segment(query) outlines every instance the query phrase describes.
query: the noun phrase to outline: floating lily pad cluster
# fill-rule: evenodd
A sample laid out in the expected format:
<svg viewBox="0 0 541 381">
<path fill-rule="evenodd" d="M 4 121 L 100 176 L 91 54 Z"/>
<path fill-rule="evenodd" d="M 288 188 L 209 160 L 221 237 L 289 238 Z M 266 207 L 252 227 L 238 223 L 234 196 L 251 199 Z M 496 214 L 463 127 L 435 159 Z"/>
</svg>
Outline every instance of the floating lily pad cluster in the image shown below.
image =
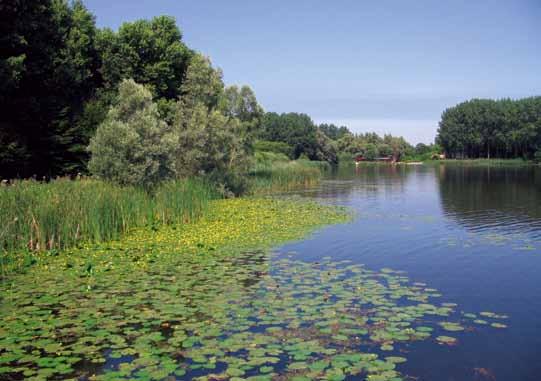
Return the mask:
<svg viewBox="0 0 541 381">
<path fill-rule="evenodd" d="M 465 315 L 458 313 L 454 304 L 433 302 L 441 294 L 422 283 L 413 283 L 403 273 L 389 269 L 374 271 L 345 262 L 333 262 L 329 257 L 318 263 L 300 262 L 289 256 L 269 255 L 266 250 L 245 251 L 246 243 L 239 242 L 235 253 L 234 245 L 219 240 L 225 233 L 211 231 L 212 220 L 188 228 L 156 233 L 160 240 L 138 237 L 108 246 L 82 249 L 68 257 L 62 255 L 41 263 L 30 272 L 6 280 L 0 291 L 0 379 L 159 380 L 344 380 L 347 376 L 374 381 L 401 381 L 400 365 L 407 360 L 399 350 L 408 342 L 431 339 L 445 345 L 457 344 L 453 335 L 481 318 L 496 327 L 507 316 L 486 312 Z M 259 216 L 253 208 L 241 203 L 234 208 L 226 203 L 229 213 L 216 214 L 216 225 L 229 230 L 242 241 L 236 221 L 249 225 Z M 285 237 L 292 238 L 294 234 L 272 219 L 265 229 L 249 237 L 249 246 L 262 234 L 261 242 L 276 242 Z M 314 208 L 305 221 L 299 232 L 315 225 L 318 210 Z M 186 251 L 178 251 L 179 242 L 194 242 Z M 295 209 L 301 206 L 277 204 Z"/>
<path fill-rule="evenodd" d="M 452 237 L 440 239 L 440 243 L 441 243 L 447 246 L 455 246 L 464 248 L 468 248 L 480 245 L 505 246 L 509 246 L 511 249 L 519 251 L 534 251 L 539 248 L 538 246 L 538 242 L 522 234 L 503 234 L 492 232 L 494 233 L 481 233 L 469 232 L 466 237 Z"/>
<path fill-rule="evenodd" d="M 401 380 L 396 366 L 407 359 L 390 354 L 400 343 L 428 339 L 440 325 L 446 331 L 464 331 L 460 323 L 443 320 L 454 314 L 454 305 L 432 303 L 431 299 L 438 296 L 437 292 L 421 284 L 411 283 L 402 273 L 386 269 L 376 273 L 361 266 L 337 262 L 307 263 L 284 258 L 269 261 L 267 254 L 254 252 L 231 258 L 208 257 L 158 265 L 147 271 L 123 273 L 97 280 L 90 292 L 79 284 L 80 276 L 67 279 L 72 284 L 61 284 L 52 280 L 18 289 L 9 310 L 2 310 L 0 373 L 14 377 L 19 373 L 30 379 L 79 377 L 98 380 L 132 379 L 155 380 L 170 378 L 207 380 L 240 379 L 263 380 L 281 379 L 304 380 L 315 379 L 342 380 L 348 375 L 366 376 L 368 380 Z M 435 339 L 442 344 L 456 344 L 455 337 L 439 336 Z"/>
</svg>

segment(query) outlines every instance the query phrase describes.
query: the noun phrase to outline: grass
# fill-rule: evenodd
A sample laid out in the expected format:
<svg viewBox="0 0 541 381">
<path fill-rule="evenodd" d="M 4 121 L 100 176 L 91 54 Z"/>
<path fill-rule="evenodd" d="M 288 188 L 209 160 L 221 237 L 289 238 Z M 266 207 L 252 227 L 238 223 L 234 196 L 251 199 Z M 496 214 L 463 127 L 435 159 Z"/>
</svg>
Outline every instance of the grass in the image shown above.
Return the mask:
<svg viewBox="0 0 541 381">
<path fill-rule="evenodd" d="M 314 185 L 320 181 L 326 171 L 330 170 L 330 165 L 326 162 L 303 160 L 298 160 L 290 161 L 286 155 L 269 152 L 256 152 L 256 163 L 253 169 L 249 174 L 252 184 L 252 193 L 257 194 L 261 194 L 279 191 L 286 191 Z"/>
<path fill-rule="evenodd" d="M 285 191 L 310 186 L 318 183 L 322 176 L 322 172 L 319 168 L 311 166 L 307 166 L 298 162 L 294 161 L 289 163 L 279 164 L 275 164 L 271 167 L 267 168 L 260 168 L 253 171 L 249 174 L 252 178 L 252 192 L 258 194 L 279 191 Z"/>
<path fill-rule="evenodd" d="M 21 267 L 28 261 L 28 253 L 44 251 L 54 251 L 72 247 L 85 242 L 102 242 L 116 239 L 132 229 L 144 226 L 154 227 L 160 224 L 176 224 L 189 222 L 202 215 L 206 209 L 213 194 L 211 186 L 198 181 L 191 180 L 166 183 L 157 189 L 155 194 L 151 195 L 140 189 L 129 187 L 121 187 L 97 180 L 87 180 L 71 181 L 64 178 L 46 184 L 30 181 L 19 181 L 8 187 L 0 187 L 0 245 L 2 265 Z"/>
<path fill-rule="evenodd" d="M 46 184 L 30 180 L 18 181 L 12 185 L 0 188 L 0 262 L 2 273 L 19 270 L 33 264 L 36 259 L 35 253 L 47 252 L 56 256 L 59 251 L 89 243 L 98 243 L 117 240 L 130 231 L 142 227 L 155 230 L 161 225 L 177 226 L 188 223 L 204 215 L 208 210 L 209 201 L 218 197 L 213 184 L 199 180 L 172 181 L 162 184 L 151 194 L 134 187 L 122 187 L 98 180 L 86 179 L 74 181 L 67 179 L 59 179 Z M 290 161 L 284 154 L 261 152 L 256 155 L 256 164 L 249 175 L 250 194 L 263 194 L 300 188 L 316 184 L 330 167 L 328 163 L 303 160 Z"/>
</svg>

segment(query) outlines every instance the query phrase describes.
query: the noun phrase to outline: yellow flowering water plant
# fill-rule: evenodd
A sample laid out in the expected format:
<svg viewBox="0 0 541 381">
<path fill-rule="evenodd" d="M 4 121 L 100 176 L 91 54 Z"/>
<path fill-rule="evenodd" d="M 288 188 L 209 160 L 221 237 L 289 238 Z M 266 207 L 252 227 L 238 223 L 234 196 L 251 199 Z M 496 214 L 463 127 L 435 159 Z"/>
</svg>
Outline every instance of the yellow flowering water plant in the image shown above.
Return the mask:
<svg viewBox="0 0 541 381">
<path fill-rule="evenodd" d="M 9 275 L 0 284 L 0 379 L 113 381 L 122 380 L 273 381 L 344 380 L 351 375 L 372 381 L 404 381 L 400 365 L 407 361 L 400 350 L 405 343 L 430 339 L 441 345 L 459 345 L 460 339 L 477 325 L 483 329 L 505 329 L 507 316 L 486 311 L 479 313 L 485 320 L 482 326 L 474 313 L 460 313 L 456 304 L 435 301 L 442 294 L 425 284 L 411 282 L 403 272 L 385 268 L 378 271 L 367 269 L 363 265 L 323 258 L 318 262 L 304 262 L 280 253 L 269 254 L 268 248 L 302 237 L 323 224 L 347 222 L 350 215 L 343 209 L 294 199 L 244 198 L 211 201 L 207 212 L 199 219 L 188 223 L 134 229 L 122 239 L 105 244 L 91 244 L 50 255 L 38 255 L 36 264 L 23 272 Z"/>
</svg>

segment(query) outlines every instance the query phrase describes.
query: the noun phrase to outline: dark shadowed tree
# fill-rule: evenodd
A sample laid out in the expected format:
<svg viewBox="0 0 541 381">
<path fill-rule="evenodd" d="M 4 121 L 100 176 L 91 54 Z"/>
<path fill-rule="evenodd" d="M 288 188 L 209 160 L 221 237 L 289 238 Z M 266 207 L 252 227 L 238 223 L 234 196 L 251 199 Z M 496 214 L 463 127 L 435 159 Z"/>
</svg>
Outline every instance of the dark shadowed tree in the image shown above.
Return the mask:
<svg viewBox="0 0 541 381">
<path fill-rule="evenodd" d="M 291 113 L 278 114 L 270 112 L 265 114 L 262 125 L 262 130 L 259 137 L 263 140 L 274 141 L 280 141 L 285 143 L 292 147 L 293 151 L 293 158 L 296 159 L 303 154 L 312 159 L 316 158 L 317 143 L 316 134 L 317 129 L 309 116 L 305 114 Z"/>
<path fill-rule="evenodd" d="M 97 72 L 98 56 L 95 47 L 95 29 L 94 18 L 78 0 L 70 4 L 62 0 L 20 0 L 0 3 L 2 18 L 0 25 L 0 102 L 2 109 L 0 116 L 0 142 L 6 149 L 0 156 L 0 176 L 28 176 L 35 173 L 41 175 L 71 172 L 84 167 L 83 133 L 78 127 L 76 122 L 82 111 L 84 101 L 90 98 L 101 79 Z"/>
</svg>

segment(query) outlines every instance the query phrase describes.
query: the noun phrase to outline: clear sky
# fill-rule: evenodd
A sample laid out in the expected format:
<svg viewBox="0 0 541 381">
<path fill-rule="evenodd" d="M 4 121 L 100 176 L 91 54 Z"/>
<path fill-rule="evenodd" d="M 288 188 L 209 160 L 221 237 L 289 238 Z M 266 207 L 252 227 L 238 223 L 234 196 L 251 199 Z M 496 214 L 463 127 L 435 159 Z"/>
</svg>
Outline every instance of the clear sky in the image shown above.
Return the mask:
<svg viewBox="0 0 541 381">
<path fill-rule="evenodd" d="M 188 46 L 210 56 L 215 65 L 222 67 L 226 84 L 248 84 L 254 89 L 260 102 L 267 111 L 286 112 L 291 111 L 308 113 L 316 122 L 330 122 L 347 125 L 354 132 L 376 131 L 403 135 L 412 143 L 433 141 L 441 112 L 447 107 L 472 97 L 515 98 L 541 94 L 541 0 L 288 0 L 243 1 L 237 0 L 86 0 L 85 4 L 96 15 L 98 26 L 116 28 L 123 22 L 165 14 L 175 16 Z"/>
</svg>

